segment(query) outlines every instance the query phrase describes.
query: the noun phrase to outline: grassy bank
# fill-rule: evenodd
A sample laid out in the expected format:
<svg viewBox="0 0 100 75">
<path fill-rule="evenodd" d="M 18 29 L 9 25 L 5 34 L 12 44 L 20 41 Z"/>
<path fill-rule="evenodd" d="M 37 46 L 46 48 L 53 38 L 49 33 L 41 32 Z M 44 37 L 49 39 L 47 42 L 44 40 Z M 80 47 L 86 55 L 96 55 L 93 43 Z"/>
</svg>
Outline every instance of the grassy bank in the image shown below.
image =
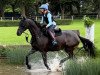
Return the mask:
<svg viewBox="0 0 100 75">
<path fill-rule="evenodd" d="M 31 47 L 27 45 L 24 45 L 20 46 L 17 45 L 13 46 L 5 46 L 1 49 L 0 48 L 0 52 L 1 50 L 4 51 L 4 53 L 3 51 L 1 57 L 2 57 L 7 61 L 3 63 L 12 64 L 17 64 L 21 65 L 24 64 L 25 60 L 25 57 L 28 52 L 31 48 Z"/>
<path fill-rule="evenodd" d="M 79 58 L 79 59 L 75 61 L 71 60 L 66 63 L 66 65 L 65 69 L 66 67 L 65 71 L 65 75 L 100 75 L 100 66 L 99 68 L 100 64 L 100 58 L 95 59 L 85 58 L 87 57 L 83 57 Z"/>
<path fill-rule="evenodd" d="M 86 58 L 88 57 L 83 57 L 83 55 L 79 56 L 75 55 L 77 56 L 77 59 L 71 60 L 67 60 L 69 61 L 65 62 L 64 75 L 100 75 L 100 59 L 98 56 L 96 59 Z M 0 58 L 0 65 L 2 66 L 1 62 L 2 63 L 8 65 L 25 65 L 25 57 L 28 52 L 29 51 L 31 47 L 29 46 L 8 46 L 10 47 L 5 47 L 7 51 L 6 53 L 7 59 L 3 60 L 3 62 Z M 34 53 L 34 54 L 30 56 L 30 60 L 32 64 L 33 63 L 35 65 L 42 60 L 41 54 L 38 52 Z M 57 52 L 51 53 L 52 52 L 48 53 L 48 60 L 54 59 Z M 63 59 L 65 56 L 66 55 L 61 52 L 59 52 L 59 57 L 60 55 Z M 41 61 L 41 66 L 44 66 L 42 62 Z"/>
</svg>

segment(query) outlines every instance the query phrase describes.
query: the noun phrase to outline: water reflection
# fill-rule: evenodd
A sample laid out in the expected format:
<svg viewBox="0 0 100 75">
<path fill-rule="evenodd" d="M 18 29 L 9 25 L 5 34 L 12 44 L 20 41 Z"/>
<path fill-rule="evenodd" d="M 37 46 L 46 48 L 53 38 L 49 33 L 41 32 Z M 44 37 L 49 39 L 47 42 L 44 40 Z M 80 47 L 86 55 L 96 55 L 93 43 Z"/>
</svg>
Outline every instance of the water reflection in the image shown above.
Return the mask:
<svg viewBox="0 0 100 75">
<path fill-rule="evenodd" d="M 0 75 L 63 75 L 63 73 L 61 72 L 54 72 L 48 71 L 45 69 L 40 69 L 30 70 L 26 71 L 28 70 L 25 70 L 25 67 L 12 65 L 0 65 Z"/>
<path fill-rule="evenodd" d="M 28 75 L 63 75 L 63 73 L 61 72 L 27 72 Z"/>
</svg>

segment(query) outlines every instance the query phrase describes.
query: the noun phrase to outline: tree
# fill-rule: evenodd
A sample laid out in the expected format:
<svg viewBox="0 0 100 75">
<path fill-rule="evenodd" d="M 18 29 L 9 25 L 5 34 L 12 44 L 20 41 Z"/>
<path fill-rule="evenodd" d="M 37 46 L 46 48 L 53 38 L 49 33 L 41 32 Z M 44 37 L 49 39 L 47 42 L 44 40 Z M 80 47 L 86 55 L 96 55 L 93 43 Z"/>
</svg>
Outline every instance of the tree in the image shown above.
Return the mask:
<svg viewBox="0 0 100 75">
<path fill-rule="evenodd" d="M 98 13 L 100 19 L 100 0 L 93 0 L 94 11 L 97 13 Z"/>
<path fill-rule="evenodd" d="M 4 7 L 7 6 L 5 5 L 9 3 L 9 0 L 0 0 L 0 16 L 3 17 L 4 17 Z"/>
<path fill-rule="evenodd" d="M 0 16 L 2 16 L 3 18 L 4 14 L 4 7 L 3 2 L 4 1 L 0 0 Z"/>
<path fill-rule="evenodd" d="M 78 13 L 80 14 L 80 5 L 78 0 L 52 0 L 54 1 L 50 0 L 51 7 L 51 11 L 57 14 L 59 11 L 61 14 L 61 18 L 64 18 L 64 15 L 70 12 L 70 15 L 74 14 L 73 13 L 73 8 L 72 10 L 73 6 L 77 8 Z"/>
</svg>

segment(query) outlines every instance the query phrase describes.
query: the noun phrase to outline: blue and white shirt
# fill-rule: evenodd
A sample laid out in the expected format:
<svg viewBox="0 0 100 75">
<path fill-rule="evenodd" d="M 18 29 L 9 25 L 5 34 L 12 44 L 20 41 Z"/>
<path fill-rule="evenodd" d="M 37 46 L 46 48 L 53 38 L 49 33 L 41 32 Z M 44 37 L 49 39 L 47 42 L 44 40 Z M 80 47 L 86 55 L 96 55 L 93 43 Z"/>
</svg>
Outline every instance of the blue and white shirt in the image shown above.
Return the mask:
<svg viewBox="0 0 100 75">
<path fill-rule="evenodd" d="M 56 23 L 53 18 L 50 12 L 49 10 L 47 14 L 43 14 L 42 19 L 40 23 L 42 23 L 46 22 L 47 23 L 47 27 L 51 26 L 52 25 L 56 25 Z"/>
</svg>

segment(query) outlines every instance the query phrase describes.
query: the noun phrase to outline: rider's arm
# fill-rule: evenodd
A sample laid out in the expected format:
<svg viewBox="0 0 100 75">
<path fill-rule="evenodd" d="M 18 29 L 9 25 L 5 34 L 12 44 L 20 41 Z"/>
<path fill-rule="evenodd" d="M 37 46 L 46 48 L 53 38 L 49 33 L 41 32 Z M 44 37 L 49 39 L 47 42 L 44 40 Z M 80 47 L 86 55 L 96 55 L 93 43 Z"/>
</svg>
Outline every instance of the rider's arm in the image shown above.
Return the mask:
<svg viewBox="0 0 100 75">
<path fill-rule="evenodd" d="M 52 16 L 49 12 L 47 15 L 47 17 L 49 22 L 46 27 L 50 27 L 48 26 L 52 25 Z"/>
</svg>

